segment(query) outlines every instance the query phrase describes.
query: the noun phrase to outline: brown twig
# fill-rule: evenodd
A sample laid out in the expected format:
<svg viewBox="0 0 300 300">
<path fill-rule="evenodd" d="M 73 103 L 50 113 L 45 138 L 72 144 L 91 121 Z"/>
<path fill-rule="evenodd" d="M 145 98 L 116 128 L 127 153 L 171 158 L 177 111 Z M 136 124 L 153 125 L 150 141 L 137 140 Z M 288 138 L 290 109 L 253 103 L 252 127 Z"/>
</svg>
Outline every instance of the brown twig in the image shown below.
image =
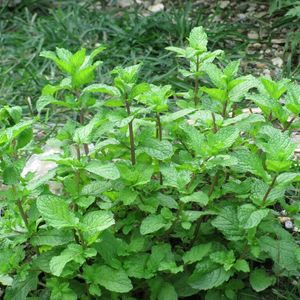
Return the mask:
<svg viewBox="0 0 300 300">
<path fill-rule="evenodd" d="M 274 187 L 276 180 L 278 175 L 275 175 L 270 185 L 263 198 L 262 202 L 264 205 L 270 193 Z"/>
<path fill-rule="evenodd" d="M 213 125 L 213 131 L 215 134 L 218 130 L 216 123 L 216 120 L 214 112 L 212 112 L 211 115 L 212 115 Z"/>
</svg>

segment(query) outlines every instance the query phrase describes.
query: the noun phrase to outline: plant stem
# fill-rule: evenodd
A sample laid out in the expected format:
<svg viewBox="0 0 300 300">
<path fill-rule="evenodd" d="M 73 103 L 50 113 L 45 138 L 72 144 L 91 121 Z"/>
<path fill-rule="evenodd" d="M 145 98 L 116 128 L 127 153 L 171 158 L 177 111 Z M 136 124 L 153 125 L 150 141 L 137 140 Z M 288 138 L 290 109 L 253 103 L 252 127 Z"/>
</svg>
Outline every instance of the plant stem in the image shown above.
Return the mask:
<svg viewBox="0 0 300 300">
<path fill-rule="evenodd" d="M 276 180 L 278 176 L 279 175 L 275 175 L 270 185 L 263 198 L 262 202 L 264 205 L 270 193 L 274 187 Z"/>
<path fill-rule="evenodd" d="M 195 107 L 197 106 L 198 102 L 198 97 L 199 83 L 199 79 L 197 73 L 195 78 L 194 93 L 194 101 Z M 199 55 L 197 55 L 196 58 L 196 72 L 200 71 L 199 70 Z"/>
<path fill-rule="evenodd" d="M 158 138 L 161 142 L 162 138 L 162 127 L 160 118 L 160 114 L 158 111 L 156 114 L 156 120 L 157 118 L 156 124 L 157 128 L 156 133 L 156 138 Z M 159 174 L 160 184 L 163 185 L 163 179 L 162 174 L 160 171 Z"/>
<path fill-rule="evenodd" d="M 160 117 L 160 113 L 157 112 L 156 114 L 157 122 L 156 121 L 157 129 L 157 139 L 158 137 L 161 142 L 162 138 L 162 129 Z"/>
<path fill-rule="evenodd" d="M 84 110 L 82 109 L 81 108 L 79 116 L 80 124 L 83 125 L 84 125 Z M 89 149 L 88 144 L 84 143 L 83 145 L 85 154 L 88 158 L 88 160 L 90 160 L 89 153 Z"/>
<path fill-rule="evenodd" d="M 213 131 L 215 134 L 218 130 L 216 123 L 216 120 L 214 112 L 212 112 L 211 115 L 212 115 L 213 127 Z"/>
<path fill-rule="evenodd" d="M 291 126 L 293 122 L 296 118 L 295 115 L 294 117 L 290 119 L 290 120 L 284 127 L 282 131 L 284 132 L 284 131 L 288 130 L 290 126 Z"/>
<path fill-rule="evenodd" d="M 210 190 L 209 191 L 208 196 L 211 196 L 214 191 L 216 185 L 217 185 L 219 178 L 218 174 L 215 174 L 215 175 L 211 184 Z"/>
<path fill-rule="evenodd" d="M 16 186 L 14 185 L 12 185 L 12 189 L 16 199 L 16 202 L 20 215 L 22 218 L 28 231 L 29 231 L 29 226 L 28 217 L 24 210 L 21 202 L 20 199 L 18 199 Z"/>
<path fill-rule="evenodd" d="M 129 129 L 130 145 L 131 159 L 132 165 L 134 165 L 136 164 L 135 151 L 134 141 L 133 124 L 133 120 L 131 120 L 128 125 Z M 131 112 L 130 110 L 130 106 L 128 101 L 126 99 L 125 101 L 126 109 L 129 117 Z"/>
<path fill-rule="evenodd" d="M 223 119 L 226 115 L 226 113 L 228 102 L 227 98 L 226 100 L 223 107 L 222 115 Z"/>
</svg>

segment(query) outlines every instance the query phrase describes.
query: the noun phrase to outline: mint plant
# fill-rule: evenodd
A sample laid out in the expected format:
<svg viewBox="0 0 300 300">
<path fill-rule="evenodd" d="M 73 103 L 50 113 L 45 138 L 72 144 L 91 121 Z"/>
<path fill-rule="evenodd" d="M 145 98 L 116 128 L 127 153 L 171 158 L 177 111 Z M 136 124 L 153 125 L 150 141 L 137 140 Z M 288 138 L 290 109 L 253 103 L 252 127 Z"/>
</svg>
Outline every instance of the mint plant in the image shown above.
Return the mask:
<svg viewBox="0 0 300 300">
<path fill-rule="evenodd" d="M 160 300 L 187 299 L 192 296 L 203 299 L 241 299 L 275 297 L 274 287 L 288 286 L 299 296 L 300 254 L 295 228 L 299 221 L 299 200 L 291 196 L 300 178 L 299 165 L 294 155 L 295 146 L 290 137 L 293 129 L 297 128 L 300 109 L 299 86 L 286 80 L 275 82 L 270 79 L 239 75 L 239 60 L 224 66 L 220 50 L 208 52 L 206 35 L 202 27 L 192 29 L 186 48 L 167 48 L 188 60 L 190 67 L 179 72 L 190 86 L 186 91 L 175 91 L 171 85 L 157 86 L 139 80 L 140 64 L 112 69 L 112 84 L 94 83 L 96 68 L 102 64 L 94 59 L 105 49 L 101 46 L 87 55 L 85 48 L 74 53 L 58 48 L 55 52 L 45 51 L 40 54 L 53 61 L 62 74 L 54 78 L 58 83 L 46 85 L 36 103 L 38 117 L 28 120 L 23 117 L 20 107 L 2 107 L 0 113 L 1 133 L 0 138 L 1 156 L 1 220 L 0 283 L 4 292 L 3 299 L 156 299 Z M 42 144 L 50 141 L 59 148 L 59 152 L 43 159 L 55 163 L 56 167 L 42 177 L 22 173 L 29 153 L 41 151 Z M 47 137 L 40 141 L 35 136 L 36 125 L 49 123 L 52 128 Z M 287 229 L 281 224 L 280 219 L 283 209 L 293 224 Z M 242 109 L 256 105 L 262 110 L 261 114 L 245 113 Z M 52 182 L 60 186 L 59 192 L 51 190 Z"/>
</svg>

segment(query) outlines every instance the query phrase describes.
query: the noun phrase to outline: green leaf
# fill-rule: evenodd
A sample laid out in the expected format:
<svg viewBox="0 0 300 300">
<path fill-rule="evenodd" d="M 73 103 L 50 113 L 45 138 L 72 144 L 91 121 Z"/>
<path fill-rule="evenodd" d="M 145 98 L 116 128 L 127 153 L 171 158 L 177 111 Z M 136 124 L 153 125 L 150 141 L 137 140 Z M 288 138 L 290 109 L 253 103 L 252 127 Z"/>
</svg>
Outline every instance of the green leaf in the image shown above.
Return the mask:
<svg viewBox="0 0 300 300">
<path fill-rule="evenodd" d="M 250 283 L 252 287 L 256 292 L 260 292 L 273 285 L 274 283 L 275 285 L 276 280 L 275 276 L 271 276 L 263 269 L 256 269 L 250 273 Z"/>
<path fill-rule="evenodd" d="M 104 84 L 92 84 L 83 89 L 82 93 L 88 93 L 86 92 L 95 93 L 102 93 L 107 94 L 113 96 L 120 96 L 120 93 L 118 89 L 112 86 L 111 86 Z"/>
<path fill-rule="evenodd" d="M 164 48 L 166 49 L 166 50 L 174 52 L 178 54 L 178 56 L 183 57 L 184 57 L 186 52 L 185 49 L 180 48 L 171 46 L 169 47 Z"/>
<path fill-rule="evenodd" d="M 208 40 L 207 41 L 207 36 L 202 26 L 200 27 L 194 27 L 190 33 L 189 38 L 188 37 L 190 47 L 194 48 L 195 50 L 199 50 L 202 52 L 208 51 L 207 50 L 207 48 L 206 48 Z"/>
<path fill-rule="evenodd" d="M 181 201 L 184 203 L 194 202 L 199 204 L 199 205 L 203 207 L 207 205 L 209 201 L 209 199 L 208 195 L 201 191 L 199 191 L 187 196 L 185 196 L 180 198 L 180 202 Z"/>
<path fill-rule="evenodd" d="M 220 267 L 216 265 L 213 265 L 203 270 L 198 270 L 196 269 L 193 274 L 189 277 L 188 282 L 191 287 L 198 290 L 208 290 L 219 286 L 225 282 L 230 278 L 231 274 L 231 272 L 229 272 L 225 271 L 223 267 Z"/>
<path fill-rule="evenodd" d="M 224 75 L 225 75 L 230 79 L 232 79 L 237 75 L 240 64 L 240 60 L 236 60 L 238 61 L 233 61 L 228 64 L 225 68 L 224 71 Z"/>
<path fill-rule="evenodd" d="M 212 88 L 202 87 L 201 90 L 207 94 L 213 99 L 217 100 L 222 103 L 226 103 L 225 102 L 227 98 L 227 92 L 224 90 L 223 90 L 216 88 Z"/>
<path fill-rule="evenodd" d="M 37 233 L 37 234 L 32 236 L 31 240 L 31 244 L 34 246 L 40 246 L 45 245 L 55 247 L 53 246 L 58 246 L 70 243 L 70 242 L 74 241 L 74 236 L 72 232 L 67 230 L 63 230 L 51 229 L 50 230 L 40 229 Z"/>
<path fill-rule="evenodd" d="M 83 69 L 80 69 L 76 71 L 76 72 L 72 74 L 72 86 L 75 88 L 77 88 L 81 86 L 89 83 L 93 81 L 95 76 L 95 73 L 96 65 L 92 65 L 94 66 L 89 66 Z"/>
<path fill-rule="evenodd" d="M 168 225 L 165 220 L 161 215 L 150 215 L 144 219 L 141 224 L 140 228 L 140 232 L 143 236 L 144 235 L 155 232 Z"/>
<path fill-rule="evenodd" d="M 69 287 L 69 283 L 64 281 L 60 278 L 55 278 L 53 277 L 47 280 L 47 287 L 51 292 L 50 300 L 63 300 L 61 299 L 68 300 L 76 300 L 78 299 L 77 295 L 74 290 Z"/>
<path fill-rule="evenodd" d="M 269 209 L 258 209 L 254 206 L 251 204 L 245 204 L 238 208 L 238 219 L 242 227 L 246 229 L 250 229 L 258 226 L 261 221 L 268 215 L 269 211 Z"/>
<path fill-rule="evenodd" d="M 81 191 L 81 195 L 90 196 L 99 196 L 104 192 L 110 189 L 111 187 L 111 182 L 105 181 L 93 181 L 84 186 Z"/>
<path fill-rule="evenodd" d="M 120 173 L 117 167 L 112 163 L 104 163 L 99 161 L 93 160 L 95 161 L 92 161 L 84 168 L 88 171 L 92 173 L 107 179 L 115 180 L 119 178 L 120 177 Z"/>
<path fill-rule="evenodd" d="M 78 220 L 70 209 L 66 201 L 63 199 L 56 196 L 48 195 L 43 195 L 37 198 L 37 207 L 39 211 L 44 219 L 49 225 L 58 229 L 70 227 L 76 227 Z"/>
<path fill-rule="evenodd" d="M 13 278 L 7 275 L 4 275 L 0 274 L 0 281 L 1 285 L 6 286 L 11 286 L 13 281 Z"/>
<path fill-rule="evenodd" d="M 218 251 L 211 254 L 210 255 L 210 259 L 214 262 L 215 262 L 224 266 L 225 271 L 229 271 L 233 265 L 235 261 L 235 256 L 233 250 L 229 250 L 231 251 Z"/>
<path fill-rule="evenodd" d="M 163 160 L 170 158 L 173 154 L 173 148 L 171 143 L 167 141 L 160 141 L 156 139 L 151 139 L 149 138 L 140 146 L 139 151 L 144 152 L 154 159 Z"/>
<path fill-rule="evenodd" d="M 172 251 L 171 246 L 170 244 L 164 243 L 162 244 L 158 244 L 153 246 L 151 250 L 151 254 L 150 258 L 147 263 L 147 267 L 149 271 L 153 272 L 162 271 L 168 271 L 174 274 L 184 271 L 182 266 L 177 266 L 176 264 L 175 257 Z"/>
<path fill-rule="evenodd" d="M 207 137 L 208 143 L 214 153 L 215 152 L 223 151 L 226 149 L 232 146 L 239 136 L 239 129 L 235 127 L 231 126 L 221 128 L 217 133 L 208 135 Z"/>
<path fill-rule="evenodd" d="M 187 108 L 168 114 L 167 114 L 161 117 L 161 120 L 162 124 L 166 124 L 174 121 L 184 117 L 185 116 L 189 114 L 190 114 L 195 111 L 195 109 Z"/>
<path fill-rule="evenodd" d="M 84 215 L 81 221 L 80 227 L 83 232 L 84 239 L 85 238 L 88 242 L 88 244 L 95 242 L 101 232 L 115 224 L 114 218 L 112 213 L 108 211 L 92 211 Z"/>
<path fill-rule="evenodd" d="M 208 63 L 202 68 L 204 72 L 206 72 L 212 82 L 217 88 L 221 89 L 225 89 L 226 87 L 226 81 L 222 72 L 217 66 L 212 63 Z"/>
<path fill-rule="evenodd" d="M 38 279 L 38 277 L 39 273 L 35 271 L 31 270 L 32 271 L 24 273 L 24 275 L 18 274 L 14 279 L 11 287 L 8 287 L 6 290 L 4 299 L 7 300 L 26 300 L 29 293 L 29 292 L 37 289 Z"/>
<path fill-rule="evenodd" d="M 10 185 L 14 185 L 19 183 L 20 177 L 20 171 L 16 166 L 10 165 L 12 166 L 6 166 L 3 171 L 3 180 L 4 184 Z"/>
<path fill-rule="evenodd" d="M 237 211 L 235 207 L 233 206 L 225 206 L 225 207 L 221 209 L 217 217 L 213 220 L 211 224 L 224 234 L 227 239 L 232 241 L 236 241 L 241 240 L 244 238 L 244 231 L 240 228 L 239 223 L 239 221 L 237 217 Z"/>
<path fill-rule="evenodd" d="M 177 292 L 176 291 L 173 285 L 169 283 L 165 282 L 160 288 L 160 290 L 157 297 L 158 300 L 177 300 L 178 298 Z"/>
<path fill-rule="evenodd" d="M 286 102 L 286 107 L 292 112 L 296 115 L 299 115 L 300 113 L 300 85 L 294 84 L 290 84 L 288 88 Z"/>
<path fill-rule="evenodd" d="M 233 167 L 233 169 L 239 172 L 245 172 L 243 173 L 249 172 L 264 179 L 268 179 L 268 175 L 264 168 L 262 163 L 262 159 L 256 154 L 247 149 L 241 149 L 234 152 L 233 155 L 238 161 L 237 165 Z"/>
<path fill-rule="evenodd" d="M 234 264 L 234 268 L 238 271 L 244 272 L 246 273 L 250 272 L 250 268 L 248 262 L 246 260 L 242 259 L 238 259 Z"/>
<path fill-rule="evenodd" d="M 287 172 L 279 175 L 276 180 L 276 183 L 281 186 L 287 186 L 293 182 L 297 182 L 300 181 L 300 173 L 297 173 Z"/>
<path fill-rule="evenodd" d="M 297 259 L 296 254 L 298 248 L 297 244 L 293 241 L 289 240 L 276 240 L 268 236 L 263 236 L 259 238 L 259 245 L 262 250 L 263 251 L 269 254 L 273 261 L 280 266 L 280 267 L 290 271 L 299 270 L 299 264 Z"/>
<path fill-rule="evenodd" d="M 91 136 L 96 125 L 97 125 L 97 121 L 94 119 L 93 119 L 86 125 L 76 129 L 73 136 L 73 141 L 78 144 L 89 143 L 91 142 L 92 136 Z"/>
<path fill-rule="evenodd" d="M 144 93 L 149 91 L 150 89 L 150 85 L 147 83 L 142 83 L 135 85 L 130 92 L 129 96 L 128 97 L 129 100 L 131 100 Z"/>
<path fill-rule="evenodd" d="M 40 96 L 36 103 L 36 108 L 39 114 L 47 105 L 51 104 L 61 106 L 68 108 L 72 108 L 74 106 L 70 103 L 64 102 L 65 101 L 60 101 L 54 98 L 53 96 L 49 95 L 44 95 Z"/>
<path fill-rule="evenodd" d="M 275 100 L 278 100 L 281 96 L 282 94 L 286 92 L 286 90 L 287 90 L 285 85 L 287 82 L 286 80 L 278 81 L 280 82 L 275 82 L 270 79 L 266 78 L 261 78 L 261 81 L 263 85 L 269 96 Z"/>
<path fill-rule="evenodd" d="M 212 244 L 211 243 L 207 243 L 205 244 L 201 244 L 193 247 L 188 251 L 185 253 L 184 254 L 182 258 L 185 264 L 190 264 L 195 262 L 200 261 L 211 252 L 212 246 Z"/>
<path fill-rule="evenodd" d="M 239 80 L 239 84 L 235 85 L 230 91 L 228 95 L 230 101 L 235 102 L 239 102 L 244 98 L 247 93 L 251 88 L 255 88 L 257 87 L 259 83 L 257 79 L 251 75 L 249 75 L 247 76 L 239 77 L 239 78 L 235 80 Z"/>
<path fill-rule="evenodd" d="M 69 58 L 70 62 L 72 65 L 74 70 L 78 69 L 84 62 L 86 54 L 86 50 L 87 49 L 83 48 L 79 50 L 74 54 L 70 57 Z"/>
<path fill-rule="evenodd" d="M 60 276 L 64 268 L 67 263 L 74 260 L 75 261 L 80 263 L 81 264 L 84 262 L 83 249 L 80 245 L 76 244 L 69 244 L 67 248 L 61 252 L 61 254 L 52 258 L 50 262 L 50 269 L 52 274 L 56 276 Z"/>
<path fill-rule="evenodd" d="M 181 191 L 186 192 L 186 185 L 190 182 L 192 174 L 190 171 L 186 170 L 177 170 L 175 166 L 162 166 L 161 169 L 164 179 L 164 185 L 169 186 L 171 186 L 177 188 Z"/>
<path fill-rule="evenodd" d="M 148 279 L 154 275 L 152 273 L 148 271 L 147 266 L 147 262 L 150 256 L 150 254 L 142 253 L 138 253 L 134 255 L 127 258 L 126 259 L 124 263 L 124 268 L 129 277 L 139 278 L 140 279 L 145 278 L 143 279 Z"/>
<path fill-rule="evenodd" d="M 108 290 L 113 292 L 122 293 L 126 293 L 130 291 L 133 287 L 130 280 L 127 275 L 125 271 L 121 269 L 117 270 L 105 265 L 104 265 L 97 267 L 98 280 L 97 280 L 99 284 L 103 286 Z"/>
<path fill-rule="evenodd" d="M 290 167 L 289 160 L 293 156 L 296 145 L 292 141 L 287 132 L 283 132 L 280 130 L 271 126 L 265 126 L 260 130 L 259 134 L 261 138 L 257 140 L 258 147 L 262 149 L 267 155 L 267 166 L 269 170 L 277 172 L 281 172 L 286 170 Z M 268 164 L 268 161 L 272 163 L 273 164 Z"/>
</svg>

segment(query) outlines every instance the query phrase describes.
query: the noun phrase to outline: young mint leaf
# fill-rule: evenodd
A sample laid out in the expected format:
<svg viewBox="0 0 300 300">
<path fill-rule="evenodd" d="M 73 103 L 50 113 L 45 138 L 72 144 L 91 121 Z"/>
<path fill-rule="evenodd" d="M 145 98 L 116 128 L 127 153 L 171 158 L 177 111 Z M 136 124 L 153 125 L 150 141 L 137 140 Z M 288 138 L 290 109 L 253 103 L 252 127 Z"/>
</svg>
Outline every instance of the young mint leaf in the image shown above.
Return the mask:
<svg viewBox="0 0 300 300">
<path fill-rule="evenodd" d="M 102 177 L 106 179 L 116 180 L 117 179 L 120 177 L 120 173 L 117 167 L 112 163 L 103 163 L 99 161 L 93 160 L 85 167 L 86 170 L 92 173 Z"/>
<path fill-rule="evenodd" d="M 44 219 L 49 225 L 58 229 L 70 227 L 76 227 L 79 221 L 75 216 L 73 212 L 69 208 L 67 202 L 63 199 L 59 197 L 50 195 L 43 195 L 38 197 L 37 202 L 37 207 L 39 211 Z"/>
<path fill-rule="evenodd" d="M 59 300 L 63 299 L 70 300 L 77 300 L 77 295 L 74 290 L 69 287 L 69 283 L 66 282 L 61 280 L 60 278 L 53 278 L 53 277 L 48 280 L 47 281 L 47 288 L 51 290 L 51 300 Z"/>
<path fill-rule="evenodd" d="M 147 263 L 150 256 L 150 254 L 142 253 L 138 253 L 134 255 L 129 257 L 128 257 L 124 263 L 124 268 L 129 277 L 139 278 L 140 279 L 145 278 L 143 279 L 148 279 L 153 276 L 153 274 L 147 270 Z"/>
<path fill-rule="evenodd" d="M 16 166 L 10 165 L 12 166 L 6 166 L 3 170 L 3 180 L 4 184 L 9 185 L 14 185 L 19 183 L 21 177 L 20 175 L 20 171 Z"/>
<path fill-rule="evenodd" d="M 82 217 L 81 222 L 79 225 L 80 230 L 82 230 L 84 238 L 88 241 L 88 245 L 94 242 L 102 231 L 110 227 L 115 224 L 114 218 L 112 213 L 108 211 L 91 211 L 93 212 L 89 212 Z"/>
<path fill-rule="evenodd" d="M 54 246 L 58 246 L 62 245 L 67 244 L 74 241 L 74 235 L 72 231 L 68 230 L 64 230 L 60 229 L 61 230 L 54 229 L 50 229 L 44 230 L 46 229 L 40 229 L 37 234 L 32 237 L 31 240 L 32 245 L 37 246 L 42 246 L 42 245 L 54 247 Z"/>
<path fill-rule="evenodd" d="M 173 285 L 167 282 L 165 282 L 160 288 L 157 299 L 160 300 L 177 300 L 178 298 L 177 292 L 176 291 Z"/>
<path fill-rule="evenodd" d="M 210 63 L 208 63 L 201 69 L 205 72 L 206 72 L 213 84 L 219 89 L 226 89 L 226 79 L 224 75 L 220 69 L 214 64 Z"/>
<path fill-rule="evenodd" d="M 300 113 L 300 85 L 295 84 L 291 84 L 288 86 L 286 102 L 286 107 L 292 112 L 296 115 L 299 115 Z"/>
<path fill-rule="evenodd" d="M 203 207 L 207 205 L 209 201 L 209 199 L 208 195 L 201 191 L 199 191 L 187 196 L 185 196 L 180 198 L 180 202 L 181 201 L 184 203 L 194 202 L 199 204 L 199 205 Z"/>
<path fill-rule="evenodd" d="M 147 263 L 147 267 L 150 272 L 165 271 L 169 271 L 174 274 L 184 271 L 182 266 L 178 266 L 177 267 L 175 259 L 173 251 L 172 253 L 171 245 L 166 243 L 162 244 L 154 245 L 151 250 L 151 254 L 150 258 Z"/>
<path fill-rule="evenodd" d="M 241 225 L 244 229 L 250 229 L 258 226 L 261 221 L 268 215 L 269 211 L 269 209 L 258 209 L 254 206 L 251 204 L 245 204 L 238 208 L 238 219 Z"/>
<path fill-rule="evenodd" d="M 238 61 L 233 61 L 228 64 L 224 69 L 224 75 L 226 75 L 226 77 L 230 80 L 231 80 L 237 75 L 239 67 L 240 67 L 240 60 L 236 60 Z"/>
<path fill-rule="evenodd" d="M 118 89 L 112 86 L 111 86 L 104 84 L 92 84 L 83 89 L 82 93 L 88 93 L 86 92 L 93 93 L 102 93 L 107 94 L 113 96 L 120 96 L 120 93 Z"/>
<path fill-rule="evenodd" d="M 147 153 L 149 156 L 155 159 L 161 160 L 165 160 L 169 158 L 173 155 L 173 148 L 171 143 L 167 141 L 160 141 L 156 139 L 146 139 L 148 140 L 144 141 L 142 145 L 140 146 L 139 151 Z"/>
<path fill-rule="evenodd" d="M 211 252 L 212 246 L 212 244 L 211 243 L 208 243 L 204 244 L 200 244 L 191 248 L 189 251 L 185 252 L 182 258 L 185 264 L 190 264 L 195 262 L 200 261 Z"/>
<path fill-rule="evenodd" d="M 105 265 L 100 265 L 95 268 L 95 274 L 101 274 L 101 276 L 98 276 L 97 283 L 104 287 L 108 290 L 113 292 L 122 293 L 126 293 L 130 291 L 133 287 L 130 280 L 127 275 L 125 271 L 121 269 L 117 270 Z"/>
<path fill-rule="evenodd" d="M 220 251 L 210 254 L 210 259 L 214 262 L 215 262 L 224 266 L 225 271 L 229 271 L 233 265 L 235 261 L 235 256 L 233 250 L 229 250 L 231 251 Z"/>
<path fill-rule="evenodd" d="M 144 219 L 141 224 L 140 229 L 140 233 L 143 235 L 149 234 L 157 231 L 164 227 L 166 227 L 168 224 L 164 218 L 160 215 L 150 215 Z"/>
<path fill-rule="evenodd" d="M 217 217 L 212 221 L 212 225 L 222 232 L 228 240 L 235 241 L 242 240 L 244 235 L 244 231 L 240 228 L 239 223 L 239 221 L 237 215 L 237 209 L 233 206 L 225 206 L 225 207 L 221 209 Z"/>
<path fill-rule="evenodd" d="M 74 244 L 69 244 L 66 249 L 62 251 L 60 255 L 53 257 L 50 262 L 50 269 L 52 274 L 56 276 L 60 276 L 64 268 L 67 263 L 74 260 L 75 261 L 81 264 L 84 262 L 83 249 L 80 245 Z"/>
<path fill-rule="evenodd" d="M 206 48 L 208 40 L 207 41 L 207 36 L 203 28 L 204 27 L 197 27 L 193 28 L 188 38 L 190 47 L 200 51 L 203 52 L 207 51 L 207 48 Z"/>
<path fill-rule="evenodd" d="M 239 132 L 238 128 L 232 126 L 228 126 L 228 127 L 221 128 L 217 133 L 213 134 L 209 134 L 207 137 L 208 145 L 210 146 L 211 150 L 213 153 L 217 153 L 226 149 L 232 146 L 239 136 Z"/>
<path fill-rule="evenodd" d="M 208 261 L 209 262 L 203 264 L 203 269 L 201 264 L 198 264 L 198 266 L 188 280 L 188 284 L 193 288 L 199 290 L 208 290 L 219 286 L 225 282 L 229 279 L 232 273 L 230 272 L 225 271 L 223 267 L 218 266 L 218 265 Z"/>
<path fill-rule="evenodd" d="M 244 272 L 246 273 L 250 272 L 250 268 L 248 262 L 244 259 L 237 259 L 235 263 L 234 264 L 234 268 L 238 271 Z"/>
<path fill-rule="evenodd" d="M 32 272 L 25 272 L 21 277 L 21 274 L 17 275 L 14 279 L 12 283 L 12 286 L 8 288 L 5 294 L 5 299 L 9 300 L 12 299 L 20 300 L 22 299 L 26 299 L 30 291 L 37 290 L 38 278 L 39 273 L 35 271 L 30 271 Z"/>
<path fill-rule="evenodd" d="M 263 236 L 259 238 L 259 245 L 262 251 L 268 253 L 273 260 L 277 264 L 282 268 L 291 271 L 299 270 L 299 264 L 296 255 L 298 247 L 296 243 L 292 240 L 286 240 L 282 239 L 276 240 L 269 236 Z"/>
<path fill-rule="evenodd" d="M 238 161 L 237 165 L 233 167 L 233 169 L 240 172 L 245 172 L 243 173 L 249 172 L 264 179 L 265 181 L 268 177 L 268 175 L 263 166 L 263 164 L 261 158 L 256 154 L 245 148 L 246 149 L 241 149 L 234 152 L 233 155 Z"/>
<path fill-rule="evenodd" d="M 271 276 L 263 269 L 256 269 L 250 273 L 250 283 L 252 287 L 256 292 L 260 292 L 273 285 L 274 283 L 275 285 L 276 280 L 275 276 Z"/>
</svg>

